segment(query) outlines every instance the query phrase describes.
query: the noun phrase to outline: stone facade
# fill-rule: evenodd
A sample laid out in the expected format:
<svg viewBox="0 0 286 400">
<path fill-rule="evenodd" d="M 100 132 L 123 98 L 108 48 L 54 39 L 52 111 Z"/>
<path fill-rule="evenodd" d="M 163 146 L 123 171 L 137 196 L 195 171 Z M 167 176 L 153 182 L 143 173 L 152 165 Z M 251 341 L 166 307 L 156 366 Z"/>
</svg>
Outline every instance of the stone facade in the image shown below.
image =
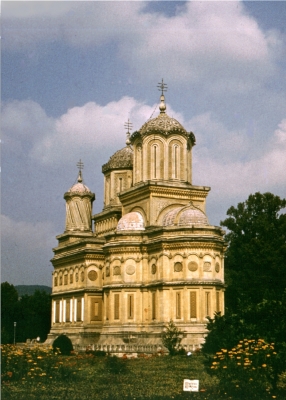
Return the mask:
<svg viewBox="0 0 286 400">
<path fill-rule="evenodd" d="M 224 233 L 220 227 L 210 225 L 205 212 L 205 203 L 210 187 L 192 185 L 192 149 L 195 144 L 195 134 L 186 131 L 180 123 L 166 114 L 165 98 L 162 94 L 159 116 L 146 122 L 141 129 L 128 136 L 126 147 L 116 152 L 102 168 L 104 176 L 104 207 L 101 213 L 92 216 L 92 206 L 95 196 L 82 182 L 81 171 L 77 182 L 64 196 L 66 203 L 66 229 L 62 235 L 57 236 L 58 243 L 53 256 L 52 326 L 48 339 L 51 343 L 59 334 L 64 333 L 69 336 L 75 346 L 107 350 L 115 353 L 130 352 L 153 352 L 162 346 L 161 335 L 165 325 L 172 319 L 183 333 L 182 345 L 190 351 L 202 344 L 206 331 L 207 316 L 213 316 L 216 311 L 224 312 Z"/>
</svg>

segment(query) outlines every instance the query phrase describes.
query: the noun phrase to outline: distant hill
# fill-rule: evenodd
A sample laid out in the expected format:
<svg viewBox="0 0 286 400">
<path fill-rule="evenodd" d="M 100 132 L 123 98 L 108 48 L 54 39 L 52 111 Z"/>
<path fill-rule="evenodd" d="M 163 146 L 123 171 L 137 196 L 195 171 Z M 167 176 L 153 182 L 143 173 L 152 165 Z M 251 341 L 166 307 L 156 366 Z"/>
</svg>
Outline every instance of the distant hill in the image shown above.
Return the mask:
<svg viewBox="0 0 286 400">
<path fill-rule="evenodd" d="M 15 285 L 15 289 L 17 290 L 19 297 L 23 296 L 24 295 L 32 295 L 34 294 L 36 290 L 43 291 L 44 291 L 49 294 L 51 294 L 52 290 L 52 288 L 48 286 L 40 285 Z"/>
</svg>

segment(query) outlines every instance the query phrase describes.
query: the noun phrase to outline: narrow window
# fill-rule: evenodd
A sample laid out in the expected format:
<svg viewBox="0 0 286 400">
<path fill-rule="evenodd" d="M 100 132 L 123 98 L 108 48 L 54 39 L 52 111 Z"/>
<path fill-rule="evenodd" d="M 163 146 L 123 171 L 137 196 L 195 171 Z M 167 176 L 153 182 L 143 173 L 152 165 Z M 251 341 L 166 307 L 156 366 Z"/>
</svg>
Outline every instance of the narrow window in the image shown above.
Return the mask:
<svg viewBox="0 0 286 400">
<path fill-rule="evenodd" d="M 62 309 L 63 303 L 62 305 L 63 301 L 61 299 L 59 302 L 59 322 L 62 322 Z"/>
<path fill-rule="evenodd" d="M 54 324 L 56 321 L 56 303 L 54 300 L 52 303 L 52 323 Z"/>
<path fill-rule="evenodd" d="M 63 322 L 66 322 L 66 300 L 63 300 Z"/>
<path fill-rule="evenodd" d="M 66 300 L 66 314 L 65 312 L 66 316 L 66 322 L 70 322 L 70 299 Z"/>
<path fill-rule="evenodd" d="M 155 320 L 156 318 L 156 292 L 152 292 L 152 320 Z"/>
<path fill-rule="evenodd" d="M 119 319 L 119 294 L 114 294 L 114 318 L 115 320 Z"/>
<path fill-rule="evenodd" d="M 220 312 L 220 293 L 218 290 L 216 293 L 216 311 L 219 312 Z"/>
<path fill-rule="evenodd" d="M 154 177 L 156 180 L 156 176 L 157 162 L 157 146 L 154 146 Z"/>
<path fill-rule="evenodd" d="M 197 293 L 195 291 L 191 291 L 190 294 L 190 318 L 197 318 Z"/>
<path fill-rule="evenodd" d="M 74 300 L 74 309 L 73 307 L 74 313 L 74 319 L 73 319 L 75 323 L 77 320 L 77 304 L 78 302 L 76 298 Z"/>
<path fill-rule="evenodd" d="M 109 294 L 106 294 L 106 320 L 109 320 Z M 106 275 L 108 276 L 110 275 L 107 275 L 107 272 Z M 108 266 L 107 268 L 109 268 Z"/>
<path fill-rule="evenodd" d="M 205 295 L 205 308 L 206 316 L 210 316 L 210 292 L 206 292 Z"/>
<path fill-rule="evenodd" d="M 133 319 L 134 317 L 134 295 L 132 294 L 128 294 L 127 303 L 127 315 L 128 319 Z"/>
<path fill-rule="evenodd" d="M 177 179 L 178 177 L 178 146 L 176 146 L 178 145 L 174 146 L 174 178 Z"/>
<path fill-rule="evenodd" d="M 178 292 L 176 294 L 176 317 L 177 319 L 181 318 L 181 294 L 182 293 Z"/>
<path fill-rule="evenodd" d="M 81 321 L 81 303 L 80 299 L 77 299 L 77 317 L 76 321 Z"/>
<path fill-rule="evenodd" d="M 84 321 L 84 298 L 81 298 L 81 321 Z"/>
<path fill-rule="evenodd" d="M 121 192 L 123 187 L 122 184 L 122 179 L 120 176 L 119 181 L 119 192 Z"/>
</svg>

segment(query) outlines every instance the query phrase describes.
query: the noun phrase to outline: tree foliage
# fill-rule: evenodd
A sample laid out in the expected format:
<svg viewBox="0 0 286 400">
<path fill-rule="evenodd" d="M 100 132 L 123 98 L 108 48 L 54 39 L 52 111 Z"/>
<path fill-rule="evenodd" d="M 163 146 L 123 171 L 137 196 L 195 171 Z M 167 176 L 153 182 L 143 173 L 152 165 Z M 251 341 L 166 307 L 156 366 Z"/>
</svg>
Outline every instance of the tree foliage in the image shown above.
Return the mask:
<svg viewBox="0 0 286 400">
<path fill-rule="evenodd" d="M 55 352 L 59 351 L 62 355 L 70 355 L 73 350 L 73 346 L 71 341 L 66 335 L 62 334 L 55 339 L 52 346 L 53 346 L 53 351 Z"/>
<path fill-rule="evenodd" d="M 16 288 L 7 282 L 1 283 L 1 341 L 3 344 L 8 343 L 13 343 L 14 337 L 14 322 L 16 322 L 16 342 L 25 342 L 28 338 L 33 339 L 40 336 L 42 342 L 46 339 L 51 325 L 51 299 L 50 295 L 43 291 L 36 290 L 33 295 L 25 295 L 19 298 Z"/>
<path fill-rule="evenodd" d="M 227 228 L 228 232 L 225 237 L 228 244 L 228 248 L 226 254 L 225 266 L 227 287 L 226 294 L 226 307 L 234 311 L 238 305 L 238 301 L 253 302 L 257 303 L 263 300 L 263 298 L 274 299 L 281 296 L 286 286 L 286 275 L 285 271 L 286 263 L 286 214 L 282 212 L 286 205 L 286 199 L 283 199 L 270 193 L 261 194 L 256 192 L 254 195 L 250 195 L 246 201 L 238 204 L 236 208 L 232 206 L 227 212 L 228 218 L 221 222 L 221 225 Z"/>
<path fill-rule="evenodd" d="M 1 285 L 1 342 L 5 344 L 13 342 L 14 330 L 14 322 L 17 322 L 18 318 L 18 295 L 17 291 L 14 286 L 4 281 Z"/>
<path fill-rule="evenodd" d="M 164 346 L 168 349 L 170 355 L 174 355 L 179 351 L 180 343 L 182 339 L 180 336 L 181 336 L 181 331 L 176 327 L 175 323 L 171 320 L 165 328 L 165 330 L 162 335 L 162 342 Z"/>
</svg>

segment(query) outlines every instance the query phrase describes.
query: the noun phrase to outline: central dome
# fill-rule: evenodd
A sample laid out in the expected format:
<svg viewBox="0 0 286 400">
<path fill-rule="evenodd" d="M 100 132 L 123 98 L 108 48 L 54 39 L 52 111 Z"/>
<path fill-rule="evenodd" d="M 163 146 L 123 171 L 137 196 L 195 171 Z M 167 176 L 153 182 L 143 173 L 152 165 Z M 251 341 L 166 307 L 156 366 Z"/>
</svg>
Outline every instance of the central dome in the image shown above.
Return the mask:
<svg viewBox="0 0 286 400">
<path fill-rule="evenodd" d="M 102 166 L 102 171 L 103 173 L 110 170 L 117 169 L 131 169 L 133 166 L 133 152 L 132 148 L 128 145 L 127 146 L 120 150 L 119 150 L 111 156 L 108 162 Z"/>
<path fill-rule="evenodd" d="M 143 136 L 147 135 L 150 133 L 157 133 L 165 135 L 168 135 L 172 132 L 180 133 L 185 135 L 188 136 L 187 132 L 181 124 L 175 119 L 170 117 L 165 113 L 160 113 L 157 117 L 152 119 L 148 121 L 143 125 L 139 131 L 139 133 Z"/>
</svg>

